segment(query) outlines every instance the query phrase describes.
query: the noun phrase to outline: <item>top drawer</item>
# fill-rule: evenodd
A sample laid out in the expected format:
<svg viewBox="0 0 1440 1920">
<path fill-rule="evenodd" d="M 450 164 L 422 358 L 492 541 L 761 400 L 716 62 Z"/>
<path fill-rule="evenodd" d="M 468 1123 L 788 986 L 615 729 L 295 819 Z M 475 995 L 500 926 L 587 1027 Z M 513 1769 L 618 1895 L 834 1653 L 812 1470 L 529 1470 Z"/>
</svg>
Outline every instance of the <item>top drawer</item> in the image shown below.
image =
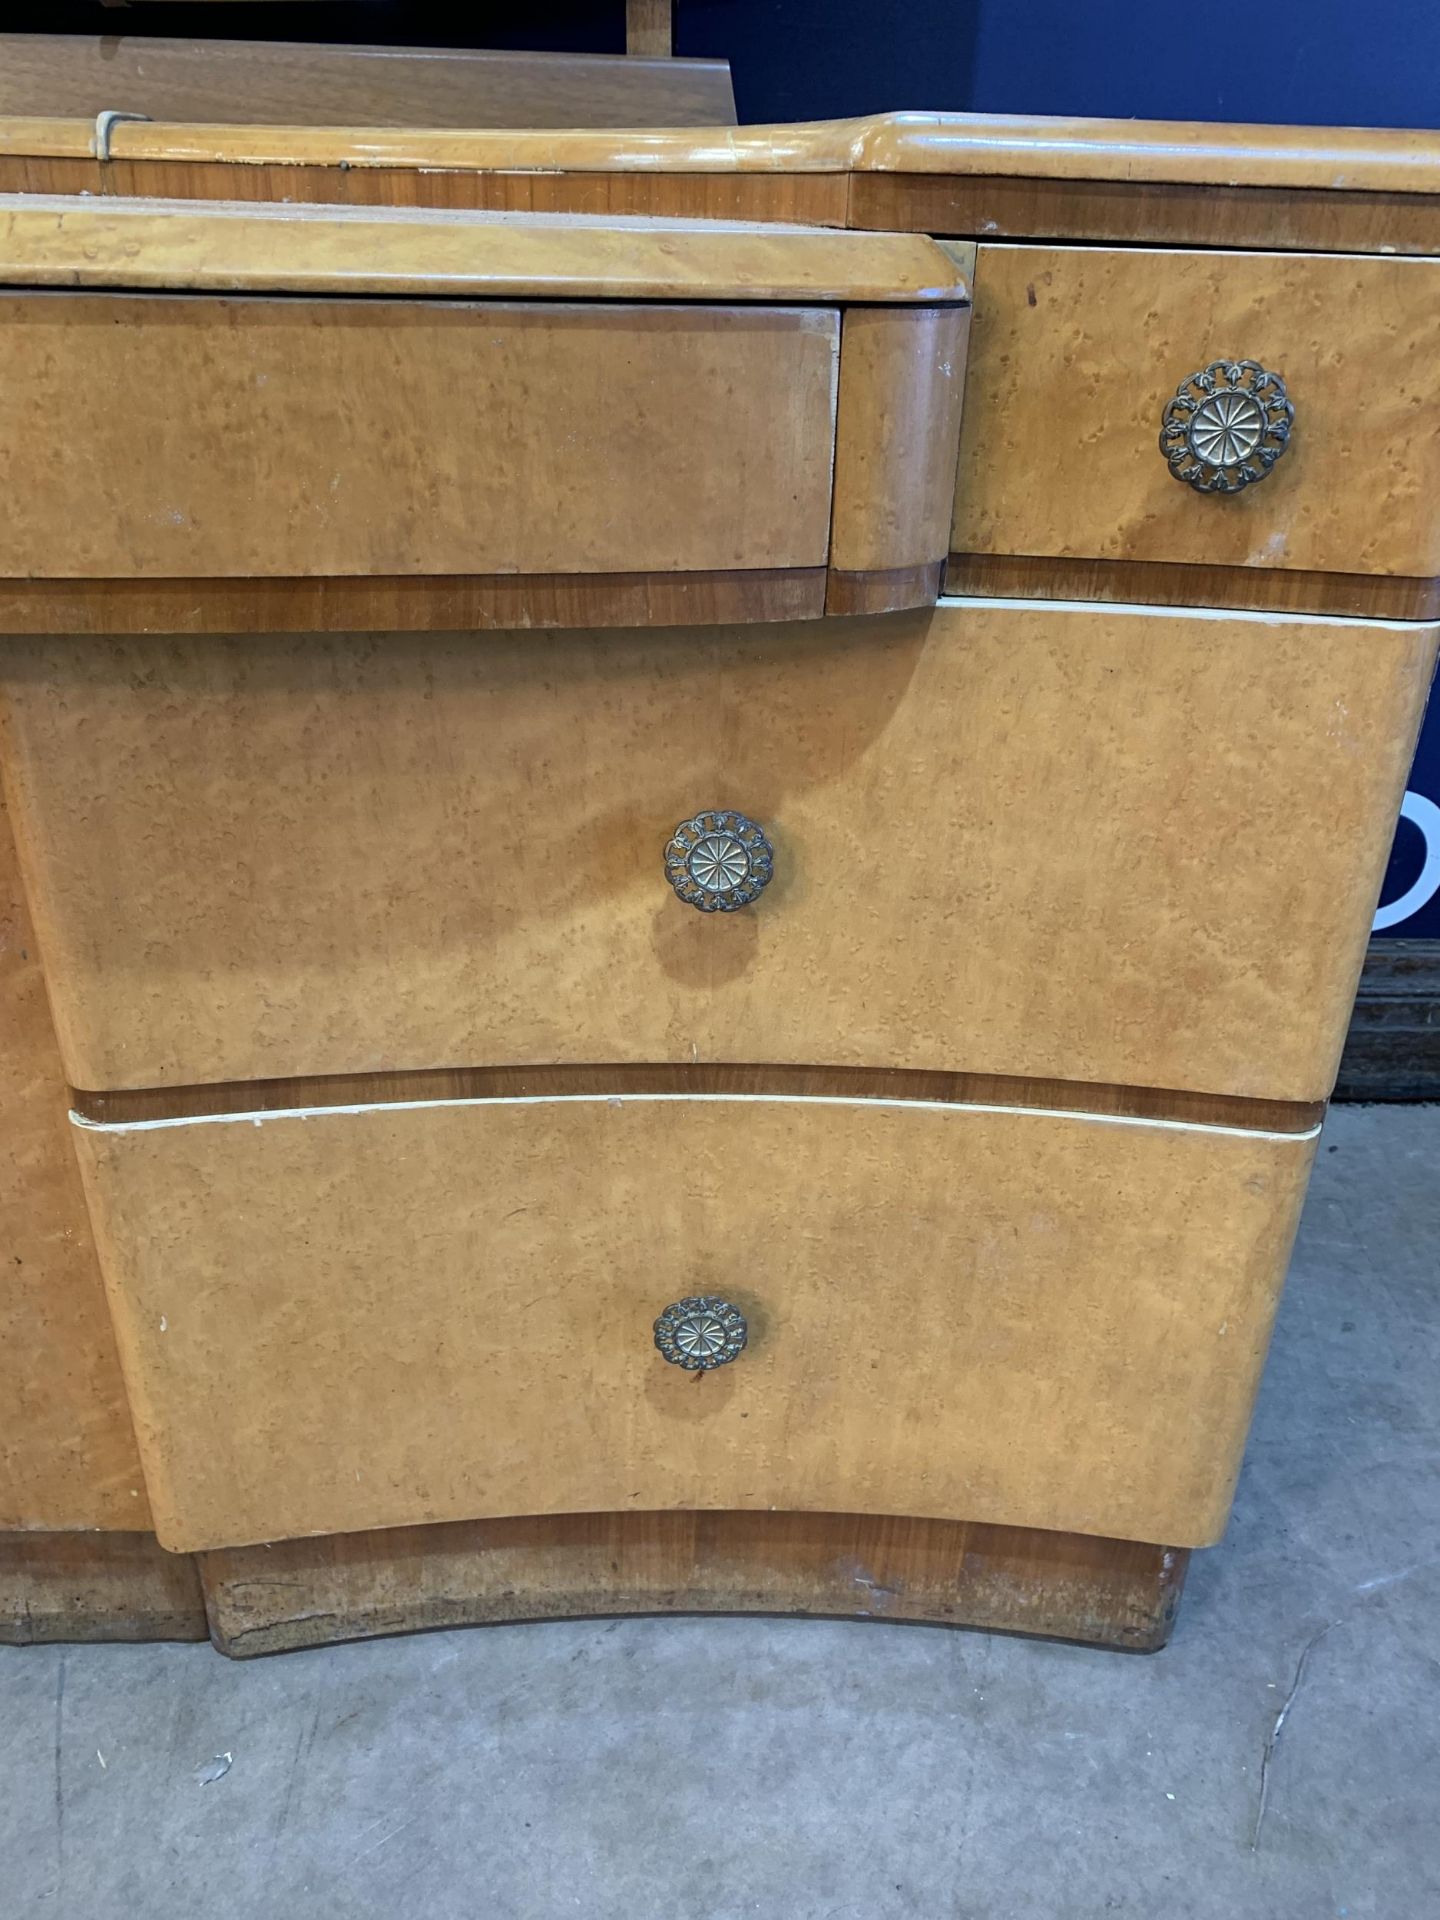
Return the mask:
<svg viewBox="0 0 1440 1920">
<path fill-rule="evenodd" d="M 1440 434 L 1440 261 L 998 245 L 981 247 L 952 542 L 955 555 L 1041 556 L 1430 579 L 1440 573 Z M 1282 379 L 1294 412 L 1288 445 L 1267 472 L 1250 443 L 1259 422 L 1246 373 L 1232 399 L 1225 374 L 1215 375 L 1217 405 L 1200 412 L 1205 390 L 1193 388 L 1175 415 L 1176 479 L 1160 441 L 1166 406 L 1192 377 L 1219 362 L 1253 362 Z M 1222 472 L 1193 456 L 1186 439 L 1230 465 Z"/>
<path fill-rule="evenodd" d="M 0 539 L 0 629 L 12 631 L 439 628 L 801 616 L 933 603 L 947 547 L 969 302 L 957 262 L 925 237 L 367 210 L 34 201 L 0 202 L 0 285 L 24 288 L 0 294 L 0 459 L 9 483 Z"/>
<path fill-rule="evenodd" d="M 0 460 L 16 484 L 0 526 L 0 576 L 126 579 L 824 567 L 827 550 L 841 316 L 827 308 L 378 300 L 33 293 L 0 298 L 7 403 L 0 412 Z"/>
</svg>

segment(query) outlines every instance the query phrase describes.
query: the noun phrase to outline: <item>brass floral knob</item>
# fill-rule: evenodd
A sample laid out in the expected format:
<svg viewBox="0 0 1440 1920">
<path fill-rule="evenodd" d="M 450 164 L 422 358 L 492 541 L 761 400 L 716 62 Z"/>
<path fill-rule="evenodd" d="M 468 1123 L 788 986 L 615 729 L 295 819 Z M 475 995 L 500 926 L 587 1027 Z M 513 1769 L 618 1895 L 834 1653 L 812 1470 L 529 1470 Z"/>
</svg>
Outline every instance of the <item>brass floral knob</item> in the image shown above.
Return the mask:
<svg viewBox="0 0 1440 1920">
<path fill-rule="evenodd" d="M 1282 378 L 1250 360 L 1220 361 L 1186 378 L 1165 407 L 1159 445 L 1174 477 L 1201 492 L 1235 492 L 1266 476 L 1288 447 L 1295 414 Z"/>
<path fill-rule="evenodd" d="M 654 1324 L 654 1344 L 666 1361 L 692 1372 L 710 1370 L 732 1362 L 746 1346 L 747 1324 L 740 1311 L 724 1299 L 713 1296 L 688 1297 L 666 1307 Z"/>
<path fill-rule="evenodd" d="M 708 810 L 678 824 L 664 850 L 665 871 L 677 896 L 702 912 L 732 912 L 753 902 L 773 875 L 773 848 L 759 826 L 745 815 L 729 810 Z"/>
</svg>

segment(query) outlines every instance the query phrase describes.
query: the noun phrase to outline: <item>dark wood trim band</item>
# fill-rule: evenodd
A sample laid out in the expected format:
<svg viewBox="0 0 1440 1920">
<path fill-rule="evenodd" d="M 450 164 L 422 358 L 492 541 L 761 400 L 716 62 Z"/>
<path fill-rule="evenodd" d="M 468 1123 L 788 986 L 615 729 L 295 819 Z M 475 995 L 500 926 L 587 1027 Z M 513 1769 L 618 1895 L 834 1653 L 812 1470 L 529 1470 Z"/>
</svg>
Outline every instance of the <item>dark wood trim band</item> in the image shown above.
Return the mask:
<svg viewBox="0 0 1440 1920">
<path fill-rule="evenodd" d="M 929 564 L 863 572 L 830 569 L 826 577 L 825 614 L 835 616 L 871 614 L 933 606 L 941 590 L 944 561 Z"/>
<path fill-rule="evenodd" d="M 1440 939 L 1428 940 L 1391 938 L 1373 940 L 1368 950 L 1334 1098 L 1347 1101 L 1431 1102 L 1440 1100 Z"/>
<path fill-rule="evenodd" d="M 194 1557 L 162 1550 L 153 1534 L 142 1532 L 23 1531 L 0 1533 L 0 1644 L 21 1645 L 86 1642 L 198 1641 L 207 1637 L 206 1617 Z"/>
<path fill-rule="evenodd" d="M 1412 193 L 1043 178 L 866 172 L 851 174 L 847 224 L 855 228 L 999 240 L 1022 239 L 1375 254 L 1440 255 L 1440 196 Z"/>
<path fill-rule="evenodd" d="M 977 597 L 1026 598 L 1295 612 L 1419 621 L 1440 617 L 1440 579 L 1122 560 L 952 553 L 946 566 L 944 592 Z"/>
<path fill-rule="evenodd" d="M 845 228 L 849 185 L 847 173 L 699 173 L 568 171 L 484 171 L 471 168 L 344 167 L 336 165 L 112 158 L 111 162 L 0 157 L 0 190 L 208 200 L 278 201 L 359 206 L 425 207 L 448 210 L 716 219 Z"/>
<path fill-rule="evenodd" d="M 434 1069 L 116 1091 L 74 1090 L 73 1109 L 86 1121 L 114 1125 L 177 1118 L 427 1101 L 581 1095 L 710 1094 L 918 1101 L 1047 1109 L 1102 1116 L 1161 1119 L 1269 1132 L 1309 1132 L 1323 1118 L 1324 1104 L 1260 1099 L 1222 1094 L 991 1074 L 900 1069 L 748 1064 L 620 1065 L 597 1064 Z"/>
<path fill-rule="evenodd" d="M 924 1622 L 1040 1635 L 1130 1651 L 1157 1651 L 1170 1637 L 1188 1568 L 1189 1550 L 1062 1533 L 964 1522 L 824 1514 L 713 1512 L 663 1512 L 551 1516 L 429 1525 L 202 1553 L 198 1558 L 213 1643 L 231 1657 L 246 1657 L 370 1636 L 465 1625 L 624 1614 L 764 1613 Z"/>
<path fill-rule="evenodd" d="M 35 580 L 0 580 L 0 633 L 62 633 L 75 634 L 287 632 L 421 632 L 526 628 L 696 625 L 814 619 L 824 612 L 827 573 L 821 568 L 661 573 L 378 577 Z"/>
</svg>

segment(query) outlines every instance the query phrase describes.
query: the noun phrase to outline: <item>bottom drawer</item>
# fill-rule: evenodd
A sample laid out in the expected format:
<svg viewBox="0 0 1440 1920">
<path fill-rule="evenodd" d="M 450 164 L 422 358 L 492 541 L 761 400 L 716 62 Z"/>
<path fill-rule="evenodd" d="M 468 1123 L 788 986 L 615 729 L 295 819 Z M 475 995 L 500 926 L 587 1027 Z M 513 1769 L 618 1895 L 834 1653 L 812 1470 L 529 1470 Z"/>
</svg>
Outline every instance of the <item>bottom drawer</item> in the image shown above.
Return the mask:
<svg viewBox="0 0 1440 1920">
<path fill-rule="evenodd" d="M 964 1518 L 1196 1546 L 1222 1530 L 1313 1146 L 1313 1137 L 956 1105 L 736 1096 L 585 1097 L 434 1103 L 97 1126 L 78 1131 L 159 1537 L 176 1551 L 464 1517 L 675 1508 L 812 1510 Z M 664 1361 L 651 1325 L 669 1301 L 722 1293 L 747 1316 L 749 1344 L 731 1365 L 696 1375 Z"/>
</svg>

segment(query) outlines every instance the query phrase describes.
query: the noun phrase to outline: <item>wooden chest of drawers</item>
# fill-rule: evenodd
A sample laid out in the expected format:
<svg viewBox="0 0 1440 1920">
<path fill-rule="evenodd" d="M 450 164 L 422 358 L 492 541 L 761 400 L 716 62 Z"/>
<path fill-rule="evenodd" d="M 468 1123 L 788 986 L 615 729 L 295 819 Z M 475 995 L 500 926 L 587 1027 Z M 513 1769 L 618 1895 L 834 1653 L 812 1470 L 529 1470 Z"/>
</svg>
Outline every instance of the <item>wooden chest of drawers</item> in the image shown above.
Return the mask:
<svg viewBox="0 0 1440 1920">
<path fill-rule="evenodd" d="M 732 211 L 833 216 L 895 232 L 582 217 L 600 177 L 616 209 L 713 213 L 717 162 L 697 135 L 655 135 L 647 171 L 620 137 L 515 135 L 501 169 L 483 135 L 383 135 L 358 169 L 340 134 L 288 135 L 315 199 L 512 207 L 543 192 L 556 214 L 263 204 L 277 162 L 266 131 L 115 129 L 94 199 L 17 197 L 3 227 L 6 464 L 26 477 L 0 538 L 4 774 L 145 1485 L 162 1548 L 199 1557 L 214 1635 L 237 1651 L 384 1627 L 624 1606 L 780 1606 L 978 1621 L 1146 1646 L 1166 1637 L 1188 1549 L 1218 1540 L 1436 650 L 1435 450 L 1440 164 L 1384 147 L 1365 164 L 1408 196 L 1399 259 L 1276 138 L 1246 192 L 1300 195 L 1272 252 L 1215 225 L 1259 215 L 1210 191 L 1203 149 L 1153 143 L 1154 231 L 1139 180 L 1107 184 L 1108 134 L 1075 135 L 1080 178 L 1051 195 L 1015 133 L 896 118 L 857 129 L 730 135 Z M 66 133 L 7 129 L 0 183 L 65 190 Z M 258 1609 L 246 1572 L 256 1551 L 283 1558 L 285 1597 Z M 1011 205 L 1007 220 L 936 215 L 964 192 Z M 1012 224 L 1023 185 L 1071 220 Z"/>
</svg>

